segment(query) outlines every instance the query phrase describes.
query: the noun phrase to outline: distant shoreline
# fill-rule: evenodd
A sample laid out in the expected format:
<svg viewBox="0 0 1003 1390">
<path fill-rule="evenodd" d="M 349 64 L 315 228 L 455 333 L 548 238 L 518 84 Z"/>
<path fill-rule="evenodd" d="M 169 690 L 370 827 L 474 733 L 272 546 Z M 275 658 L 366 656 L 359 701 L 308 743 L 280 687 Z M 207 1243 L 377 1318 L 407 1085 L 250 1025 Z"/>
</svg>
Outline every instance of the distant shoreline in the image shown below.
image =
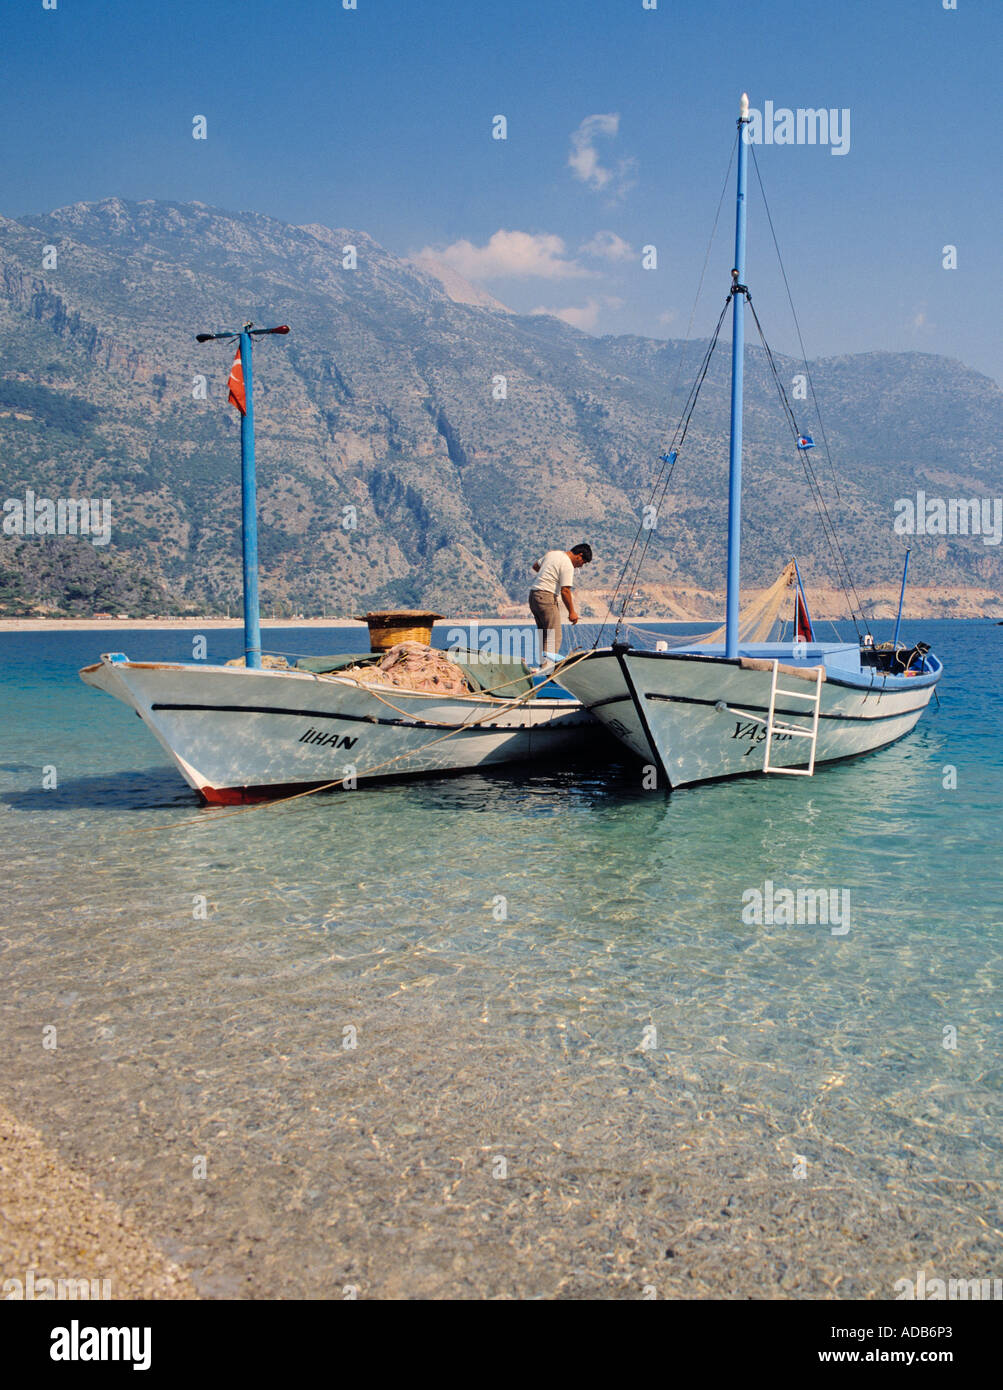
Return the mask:
<svg viewBox="0 0 1003 1390">
<path fill-rule="evenodd" d="M 75 631 L 99 632 L 213 630 L 243 630 L 242 618 L 186 617 L 174 619 L 76 619 L 48 618 L 0 619 L 0 633 Z M 353 618 L 326 617 L 303 619 L 261 619 L 261 629 L 351 628 L 366 631 L 366 623 Z M 531 626 L 533 621 L 528 613 L 525 617 L 490 615 L 444 619 L 434 624 L 435 629 L 477 624 L 495 626 Z M 666 624 L 673 628 L 711 626 L 721 622 L 722 618 L 702 617 L 683 618 L 658 615 L 631 616 L 628 626 L 640 628 L 651 624 Z M 933 612 L 905 613 L 904 622 L 909 625 L 932 619 L 999 622 L 999 615 L 982 611 L 951 614 Z M 845 615 L 830 619 L 824 610 L 813 614 L 815 622 L 850 621 Z M 869 621 L 876 622 L 894 619 L 893 611 L 870 613 Z M 582 627 L 598 627 L 604 619 L 582 615 Z"/>
<path fill-rule="evenodd" d="M 194 618 L 176 619 L 46 619 L 42 618 L 0 619 L 0 632 L 85 631 L 119 631 L 142 630 L 156 631 L 201 630 L 243 630 L 243 619 Z M 356 619 L 332 617 L 305 619 L 261 619 L 261 629 L 326 628 L 355 628 L 366 632 L 367 624 Z M 460 617 L 445 619 L 434 623 L 435 630 L 457 626 L 469 626 L 475 624 L 499 626 L 531 626 L 533 621 L 529 613 L 524 617 L 500 616 Z M 631 624 L 637 626 L 649 623 L 669 623 L 680 626 L 707 626 L 715 620 L 697 618 L 684 620 L 652 616 L 631 618 Z M 582 616 L 582 626 L 598 626 L 602 620 Z"/>
<path fill-rule="evenodd" d="M 0 617 L 0 632 L 88 631 L 95 630 L 119 631 L 242 630 L 243 617 L 198 616 L 142 617 Z M 651 604 L 662 611 L 630 616 L 629 625 L 716 626 L 724 623 L 725 594 L 721 592 L 688 586 L 644 585 L 634 595 L 638 604 Z M 907 590 L 904 619 L 908 626 L 931 619 L 1003 620 L 1003 594 L 991 588 L 950 588 L 915 585 Z M 502 613 L 451 615 L 435 622 L 436 629 L 477 624 L 488 626 L 533 626 L 528 606 L 510 603 Z M 849 621 L 846 594 L 825 584 L 815 584 L 809 594 L 810 611 L 815 622 Z M 366 621 L 356 617 L 329 616 L 304 618 L 261 618 L 261 629 L 357 628 L 364 632 Z M 895 620 L 899 602 L 899 584 L 872 586 L 863 603 L 865 622 Z M 597 626 L 609 619 L 610 591 L 601 588 L 581 591 L 578 601 L 583 626 Z M 759 587 L 743 590 L 743 606 L 755 603 L 767 592 Z M 793 616 L 793 596 L 782 613 L 788 622 Z"/>
<path fill-rule="evenodd" d="M 172 631 L 188 629 L 209 630 L 242 630 L 243 619 L 228 619 L 215 617 L 173 619 L 48 619 L 44 618 L 0 619 L 0 632 L 57 631 L 118 631 L 141 630 Z M 285 620 L 261 619 L 261 629 L 274 628 L 327 627 L 354 627 L 366 631 L 366 624 L 355 619 L 324 618 L 320 619 L 291 619 Z"/>
</svg>

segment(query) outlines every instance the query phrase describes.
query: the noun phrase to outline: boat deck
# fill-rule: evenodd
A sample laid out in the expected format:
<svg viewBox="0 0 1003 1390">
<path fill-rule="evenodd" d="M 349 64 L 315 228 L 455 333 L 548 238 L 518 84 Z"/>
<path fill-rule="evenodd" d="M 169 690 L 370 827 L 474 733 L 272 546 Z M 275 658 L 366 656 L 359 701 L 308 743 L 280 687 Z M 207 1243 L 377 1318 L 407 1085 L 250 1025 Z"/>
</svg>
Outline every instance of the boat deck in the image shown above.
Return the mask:
<svg viewBox="0 0 1003 1390">
<path fill-rule="evenodd" d="M 738 657 L 729 659 L 737 663 L 749 661 L 780 662 L 782 666 L 805 672 L 824 666 L 827 680 L 862 688 L 901 689 L 936 683 L 942 672 L 942 663 L 932 652 L 926 651 L 917 658 L 908 674 L 882 668 L 865 660 L 873 652 L 879 657 L 885 655 L 884 651 L 843 642 L 773 643 L 741 643 Z M 631 649 L 631 656 L 673 660 L 726 661 L 724 643 L 695 644 L 662 651 Z M 907 656 L 915 649 L 903 643 L 900 649 Z"/>
</svg>

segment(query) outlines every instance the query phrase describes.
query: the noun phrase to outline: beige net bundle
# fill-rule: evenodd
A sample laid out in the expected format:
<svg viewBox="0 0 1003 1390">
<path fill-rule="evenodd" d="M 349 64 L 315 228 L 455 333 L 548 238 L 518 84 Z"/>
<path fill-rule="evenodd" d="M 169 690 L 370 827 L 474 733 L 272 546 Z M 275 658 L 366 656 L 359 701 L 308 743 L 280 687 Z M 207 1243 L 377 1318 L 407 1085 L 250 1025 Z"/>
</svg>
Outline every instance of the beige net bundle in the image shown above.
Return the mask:
<svg viewBox="0 0 1003 1390">
<path fill-rule="evenodd" d="M 375 665 L 353 666 L 337 672 L 338 676 L 347 676 L 369 684 L 383 684 L 398 688 L 424 692 L 466 696 L 473 693 L 461 669 L 443 652 L 425 644 L 413 641 L 405 641 L 392 646 Z"/>
<path fill-rule="evenodd" d="M 750 601 L 740 612 L 738 628 L 738 641 L 743 644 L 768 642 L 783 605 L 796 581 L 796 567 L 793 559 L 785 568 L 775 583 L 760 596 Z M 725 642 L 726 624 L 696 641 L 690 641 L 687 645 L 705 645 Z"/>
</svg>

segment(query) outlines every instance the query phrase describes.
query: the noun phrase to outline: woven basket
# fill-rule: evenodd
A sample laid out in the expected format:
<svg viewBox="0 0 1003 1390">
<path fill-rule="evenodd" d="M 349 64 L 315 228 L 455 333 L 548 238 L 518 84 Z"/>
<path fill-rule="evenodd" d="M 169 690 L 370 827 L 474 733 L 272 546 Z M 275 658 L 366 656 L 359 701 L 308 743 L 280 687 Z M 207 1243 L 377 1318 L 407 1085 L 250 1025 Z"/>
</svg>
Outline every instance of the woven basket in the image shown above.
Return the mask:
<svg viewBox="0 0 1003 1390">
<path fill-rule="evenodd" d="M 372 650 L 382 652 L 401 642 L 413 641 L 431 645 L 432 624 L 443 615 L 417 610 L 369 612 L 358 620 L 367 622 Z"/>
</svg>

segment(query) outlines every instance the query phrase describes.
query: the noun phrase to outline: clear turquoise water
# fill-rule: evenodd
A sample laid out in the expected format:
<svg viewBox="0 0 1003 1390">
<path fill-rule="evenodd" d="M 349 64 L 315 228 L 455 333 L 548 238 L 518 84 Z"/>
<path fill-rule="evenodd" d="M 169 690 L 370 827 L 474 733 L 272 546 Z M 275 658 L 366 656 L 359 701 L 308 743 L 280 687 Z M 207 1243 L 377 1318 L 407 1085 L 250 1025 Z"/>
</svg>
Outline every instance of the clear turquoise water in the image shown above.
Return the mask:
<svg viewBox="0 0 1003 1390">
<path fill-rule="evenodd" d="M 741 780 L 665 794 L 645 791 L 631 762 L 392 784 L 227 816 L 203 810 L 134 715 L 76 680 L 76 669 L 112 645 L 138 658 L 191 656 L 190 633 L 4 635 L 0 813 L 7 871 L 0 945 L 1 1098 L 138 1217 L 209 1295 L 333 1297 L 353 1283 L 362 1295 L 640 1297 L 646 1285 L 663 1295 L 892 1297 L 894 1281 L 924 1268 L 941 1277 L 1001 1276 L 1001 677 L 1003 629 L 986 622 L 921 624 L 948 668 L 940 698 L 913 735 L 892 748 L 805 779 Z M 766 881 L 850 892 L 850 932 L 837 938 L 825 926 L 746 925 L 742 894 Z M 314 631 L 268 635 L 266 645 L 301 652 L 350 649 L 345 637 Z M 237 655 L 239 635 L 210 633 L 210 657 Z M 42 1049 L 42 1028 L 56 1025 L 58 1049 Z M 192 1178 L 193 1156 L 207 1155 L 208 1178 Z M 42 790 L 43 766 L 57 767 L 58 787 Z M 944 788 L 944 766 L 957 768 L 957 788 Z"/>
</svg>

